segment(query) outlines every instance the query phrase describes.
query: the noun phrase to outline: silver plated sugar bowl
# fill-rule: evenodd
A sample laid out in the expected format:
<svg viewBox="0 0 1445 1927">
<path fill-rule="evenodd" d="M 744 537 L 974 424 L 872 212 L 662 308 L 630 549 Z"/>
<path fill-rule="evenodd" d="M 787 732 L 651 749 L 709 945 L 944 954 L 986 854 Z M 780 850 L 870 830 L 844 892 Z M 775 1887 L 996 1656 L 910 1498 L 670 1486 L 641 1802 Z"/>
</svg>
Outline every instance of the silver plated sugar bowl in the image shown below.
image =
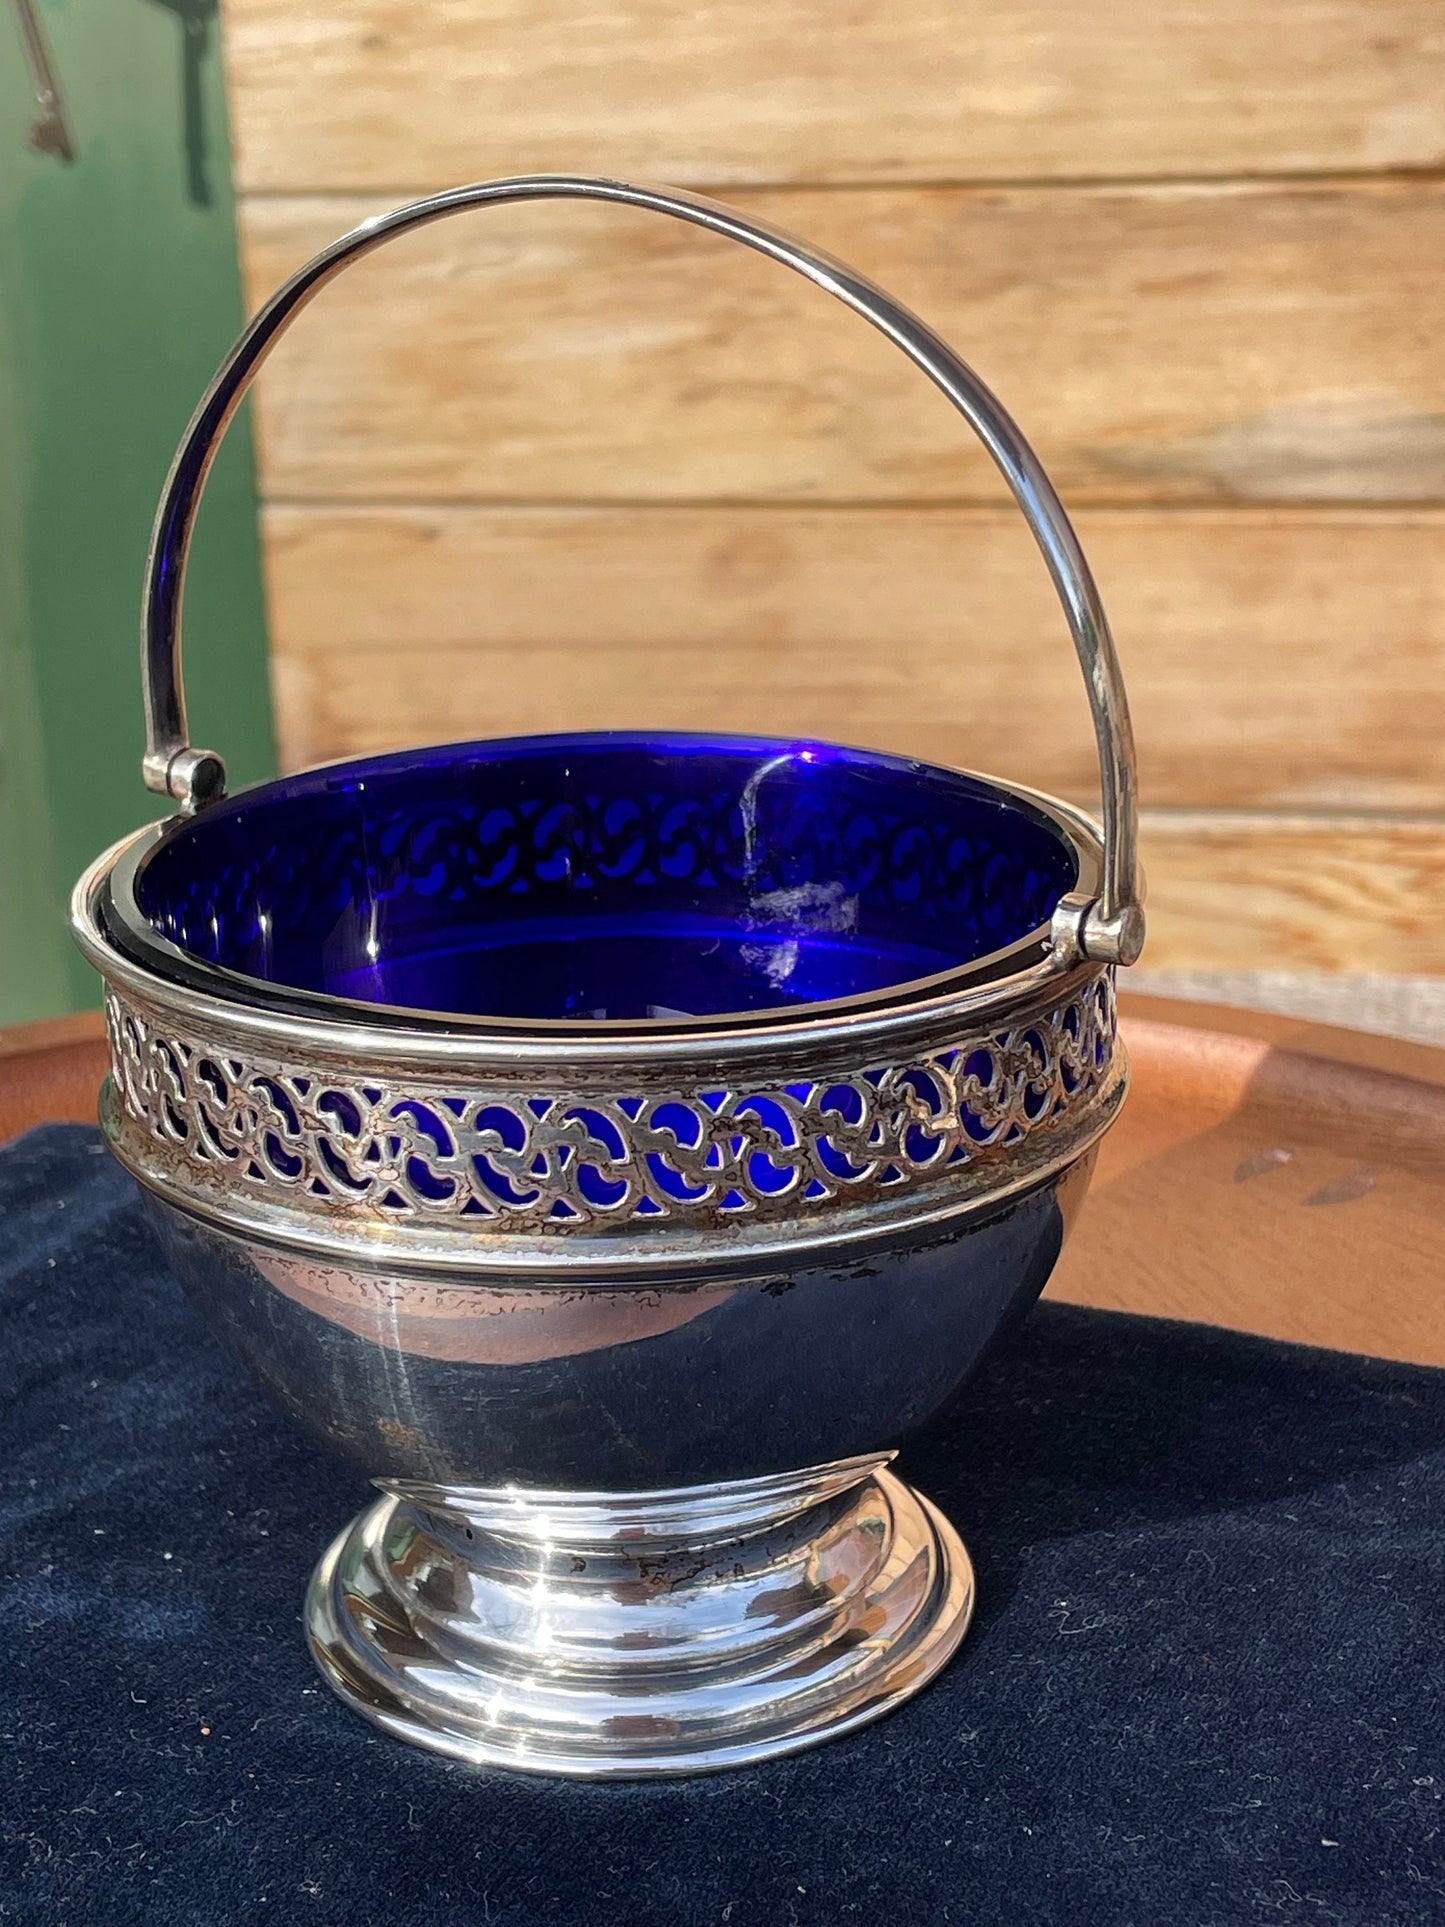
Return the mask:
<svg viewBox="0 0 1445 1927">
<path fill-rule="evenodd" d="M 74 929 L 106 984 L 112 1064 L 101 1115 L 189 1294 L 278 1405 L 381 1488 L 316 1567 L 305 1614 L 319 1668 L 344 1700 L 393 1734 L 469 1761 L 577 1775 L 659 1775 L 758 1760 L 858 1726 L 919 1690 L 955 1652 L 973 1608 L 971 1563 L 952 1525 L 888 1468 L 899 1440 L 938 1412 L 1047 1281 L 1125 1087 L 1112 978 L 1140 949 L 1133 750 L 1124 692 L 1098 592 L 1060 503 L 1017 427 L 974 373 L 923 323 L 850 269 L 765 224 L 689 194 L 585 178 L 533 177 L 466 186 L 366 223 L 293 275 L 252 321 L 206 393 L 177 454 L 158 513 L 142 612 L 150 785 L 176 812 L 108 851 L 76 887 Z M 999 780 L 821 743 L 637 732 L 473 742 L 335 764 L 226 795 L 222 758 L 188 744 L 180 670 L 180 601 L 193 519 L 218 440 L 273 342 L 331 276 L 392 237 L 464 209 L 558 197 L 626 203 L 735 239 L 810 279 L 880 329 L 941 389 L 987 445 L 1043 550 L 1083 666 L 1102 764 L 1103 822 Z"/>
</svg>

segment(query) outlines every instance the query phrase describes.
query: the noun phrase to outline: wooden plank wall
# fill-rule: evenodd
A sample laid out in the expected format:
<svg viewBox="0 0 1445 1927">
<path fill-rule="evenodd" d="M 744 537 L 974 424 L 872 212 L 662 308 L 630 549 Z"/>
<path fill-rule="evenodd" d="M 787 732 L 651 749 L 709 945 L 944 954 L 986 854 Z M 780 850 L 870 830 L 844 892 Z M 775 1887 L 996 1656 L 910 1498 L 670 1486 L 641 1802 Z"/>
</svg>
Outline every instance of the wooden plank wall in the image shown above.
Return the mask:
<svg viewBox="0 0 1445 1927">
<path fill-rule="evenodd" d="M 814 238 L 884 282 L 962 347 L 1020 417 L 1076 515 L 1115 619 L 1141 737 L 1154 965 L 1445 971 L 1445 17 L 1434 0 L 983 0 L 966 10 L 940 0 L 622 0 L 602 11 L 570 0 L 225 0 L 246 269 L 254 299 L 332 235 L 398 198 L 491 173 L 590 170 L 704 186 Z M 396 244 L 326 292 L 267 371 L 259 409 L 275 673 L 284 754 L 293 763 L 427 737 L 638 721 L 833 735 L 1003 772 L 1088 800 L 1094 783 L 1083 697 L 1040 566 L 986 459 L 937 395 L 880 339 L 792 276 L 678 225 L 612 208 L 493 209 Z"/>
</svg>

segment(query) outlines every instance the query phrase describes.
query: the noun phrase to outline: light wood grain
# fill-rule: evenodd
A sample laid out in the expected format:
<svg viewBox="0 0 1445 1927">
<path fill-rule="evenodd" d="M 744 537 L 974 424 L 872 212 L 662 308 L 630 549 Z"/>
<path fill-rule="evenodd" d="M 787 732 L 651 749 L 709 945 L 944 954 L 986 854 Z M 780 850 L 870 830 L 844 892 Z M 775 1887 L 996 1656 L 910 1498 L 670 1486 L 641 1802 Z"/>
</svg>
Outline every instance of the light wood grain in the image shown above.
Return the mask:
<svg viewBox="0 0 1445 1927">
<path fill-rule="evenodd" d="M 777 266 L 661 218 L 613 208 L 529 205 L 458 218 L 382 251 L 325 292 L 267 370 L 261 411 L 264 487 L 273 498 L 999 500 L 990 462 L 942 399 L 879 335 Z M 1071 501 L 1265 500 L 1408 501 L 1445 498 L 1445 366 L 1434 321 L 1445 279 L 1445 182 L 1395 181 L 1363 184 L 1011 190 L 911 189 L 738 196 L 873 274 L 971 356 L 1035 439 L 1056 482 Z M 255 297 L 371 207 L 363 199 L 252 200 L 245 212 L 247 268 Z"/>
<path fill-rule="evenodd" d="M 1143 854 L 1149 892 L 1149 963 L 1153 968 L 1308 969 L 1394 973 L 1445 973 L 1445 818 L 1183 812 L 1145 813 Z"/>
<path fill-rule="evenodd" d="M 1141 744 L 1155 966 L 1445 971 L 1445 516 L 1445 364 L 1434 320 L 1445 283 L 1445 182 L 1405 171 L 1445 166 L 1445 19 L 1431 0 L 1218 0 L 982 1 L 964 17 L 940 0 L 618 2 L 610 9 L 445 0 L 419 11 L 390 0 L 225 0 L 248 282 L 255 300 L 334 234 L 407 193 L 497 173 L 574 168 L 710 184 L 870 271 L 958 342 L 1023 422 L 1079 519 L 1120 633 Z M 1001 770 L 1078 797 L 1092 791 L 1092 747 L 1058 612 L 988 461 L 938 396 L 863 325 L 774 267 L 653 217 L 554 206 L 464 218 L 389 250 L 327 291 L 267 371 L 260 408 L 276 689 L 290 762 L 471 733 L 633 722 L 823 734 Z"/>
<path fill-rule="evenodd" d="M 1037 554 L 1015 511 L 710 507 L 645 509 L 327 508 L 272 506 L 265 520 L 279 717 L 285 755 L 292 765 L 463 734 L 638 725 L 716 728 L 825 736 L 1021 774 L 1048 790 L 1083 797 L 1095 788 L 1093 737 L 1062 618 Z M 1106 594 L 1129 676 L 1145 795 L 1152 804 L 1445 809 L 1445 513 L 1245 510 L 1086 511 L 1079 530 Z"/>
<path fill-rule="evenodd" d="M 246 188 L 434 187 L 499 173 L 580 169 L 695 182 L 904 180 L 1425 166 L 1445 160 L 1445 33 L 1431 0 L 1162 1 L 1147 7 L 1134 0 L 982 0 L 964 10 L 943 0 L 778 0 L 764 8 L 753 0 L 621 0 L 605 9 L 557 0 L 434 0 L 420 9 L 397 0 L 329 0 L 325 7 L 284 0 L 225 0 L 239 175 Z"/>
</svg>

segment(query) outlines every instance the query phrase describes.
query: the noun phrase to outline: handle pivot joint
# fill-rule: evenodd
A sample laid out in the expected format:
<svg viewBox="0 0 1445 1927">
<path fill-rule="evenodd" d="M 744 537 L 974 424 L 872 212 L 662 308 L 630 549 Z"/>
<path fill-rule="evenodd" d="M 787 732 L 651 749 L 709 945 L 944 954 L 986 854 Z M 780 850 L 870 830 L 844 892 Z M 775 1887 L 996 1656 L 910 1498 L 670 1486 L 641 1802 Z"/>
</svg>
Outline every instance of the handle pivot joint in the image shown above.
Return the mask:
<svg viewBox="0 0 1445 1927">
<path fill-rule="evenodd" d="M 184 814 L 192 814 L 225 795 L 227 779 L 224 761 L 216 752 L 186 745 L 170 753 L 148 751 L 142 759 L 144 785 L 152 792 L 176 800 Z"/>
<path fill-rule="evenodd" d="M 1134 901 L 1113 912 L 1106 911 L 1103 900 L 1069 893 L 1057 904 L 1051 924 L 1053 954 L 1064 964 L 1085 960 L 1124 966 L 1132 965 L 1142 952 L 1145 935 L 1145 919 L 1142 906 Z"/>
</svg>

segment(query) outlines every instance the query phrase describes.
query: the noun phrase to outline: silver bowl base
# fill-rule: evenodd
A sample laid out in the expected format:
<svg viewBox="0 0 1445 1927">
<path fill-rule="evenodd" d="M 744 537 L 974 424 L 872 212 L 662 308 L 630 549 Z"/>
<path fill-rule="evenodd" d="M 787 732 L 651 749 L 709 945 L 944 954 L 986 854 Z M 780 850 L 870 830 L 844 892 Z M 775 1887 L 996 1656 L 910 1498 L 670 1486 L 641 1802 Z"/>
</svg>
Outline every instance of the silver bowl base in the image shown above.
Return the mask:
<svg viewBox="0 0 1445 1927">
<path fill-rule="evenodd" d="M 394 1484 L 338 1538 L 315 1569 L 305 1608 L 310 1644 L 323 1676 L 346 1703 L 392 1735 L 469 1763 L 568 1776 L 633 1778 L 699 1772 L 754 1762 L 818 1743 L 881 1716 L 921 1689 L 950 1659 L 968 1627 L 974 1600 L 973 1568 L 958 1534 L 933 1505 L 888 1471 L 886 1453 L 775 1477 L 652 1492 L 590 1493 Z"/>
</svg>

